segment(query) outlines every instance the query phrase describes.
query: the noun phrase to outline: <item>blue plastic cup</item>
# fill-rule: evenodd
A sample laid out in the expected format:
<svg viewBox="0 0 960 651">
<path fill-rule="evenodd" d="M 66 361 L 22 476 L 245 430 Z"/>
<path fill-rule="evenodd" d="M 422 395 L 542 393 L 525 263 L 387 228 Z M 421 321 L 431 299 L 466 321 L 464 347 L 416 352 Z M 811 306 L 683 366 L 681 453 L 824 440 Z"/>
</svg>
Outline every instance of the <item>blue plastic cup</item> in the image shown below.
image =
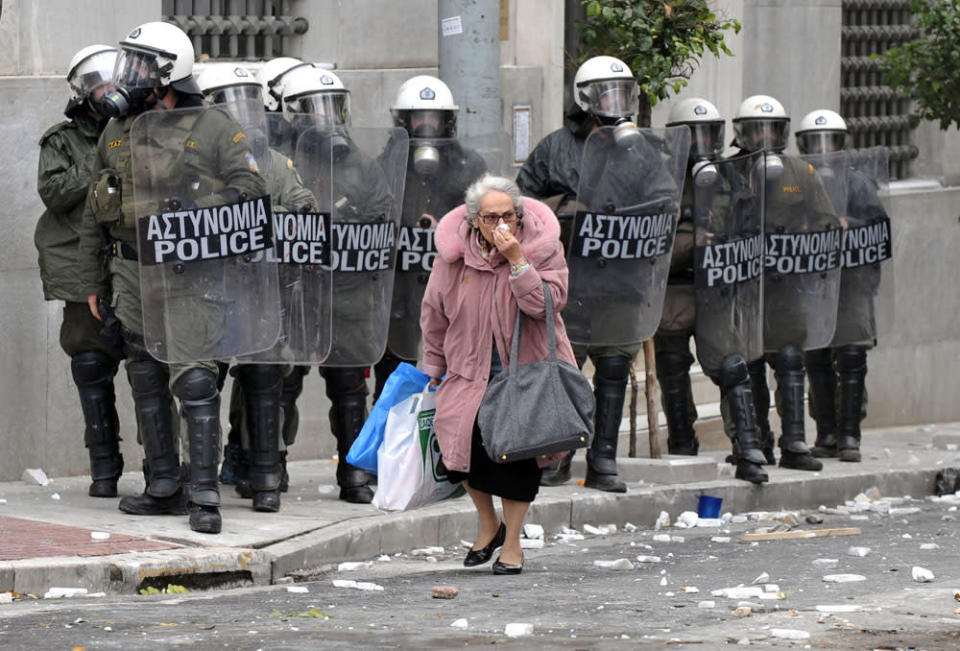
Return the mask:
<svg viewBox="0 0 960 651">
<path fill-rule="evenodd" d="M 700 518 L 716 519 L 720 517 L 721 512 L 722 498 L 706 495 L 699 496 L 698 507 L 698 514 Z"/>
</svg>

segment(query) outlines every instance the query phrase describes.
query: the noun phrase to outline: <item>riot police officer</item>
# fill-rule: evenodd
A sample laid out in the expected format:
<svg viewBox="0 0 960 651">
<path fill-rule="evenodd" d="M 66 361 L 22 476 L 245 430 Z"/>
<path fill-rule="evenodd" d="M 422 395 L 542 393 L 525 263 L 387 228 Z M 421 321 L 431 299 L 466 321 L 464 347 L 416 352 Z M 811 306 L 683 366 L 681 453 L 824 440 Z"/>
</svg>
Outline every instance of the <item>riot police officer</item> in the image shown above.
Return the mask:
<svg viewBox="0 0 960 651">
<path fill-rule="evenodd" d="M 269 363 L 245 363 L 236 365 L 230 371 L 235 380 L 232 386 L 230 402 L 230 438 L 236 437 L 245 455 L 237 490 L 243 497 L 252 497 L 254 511 L 278 511 L 285 472 L 285 446 L 280 437 L 281 423 L 286 420 L 281 412 L 283 377 L 292 372 L 292 367 Z M 198 85 L 209 102 L 227 107 L 242 126 L 247 108 L 259 107 L 261 103 L 261 84 L 242 66 L 224 63 L 209 65 L 198 77 Z M 302 184 L 290 158 L 271 148 L 266 155 L 271 163 L 267 176 L 272 206 L 275 211 L 283 211 L 287 206 L 294 211 L 317 211 L 316 200 Z M 224 456 L 229 455 L 229 444 L 224 449 Z"/>
<path fill-rule="evenodd" d="M 436 77 L 421 75 L 406 80 L 399 88 L 391 110 L 395 125 L 404 129 L 409 136 L 410 150 L 407 161 L 401 229 L 398 241 L 396 278 L 394 284 L 387 350 L 374 368 L 376 382 L 373 400 L 378 398 L 385 382 L 402 360 L 416 365 L 421 337 L 419 326 L 420 306 L 436 251 L 433 241 L 433 230 L 441 217 L 463 202 L 466 188 L 486 171 L 486 165 L 482 157 L 457 139 L 457 117 L 459 109 L 448 86 Z"/>
<path fill-rule="evenodd" d="M 839 457 L 840 461 L 860 462 L 860 423 L 865 416 L 867 400 L 865 383 L 867 351 L 876 344 L 876 322 L 874 300 L 880 280 L 879 264 L 844 268 L 841 277 L 839 312 L 836 332 L 829 346 L 807 351 L 805 357 L 809 381 L 809 411 L 816 424 L 817 436 L 812 452 L 815 457 Z M 833 110 L 819 109 L 804 116 L 796 133 L 796 143 L 800 153 L 812 155 L 844 150 L 848 128 L 843 118 Z M 846 213 L 847 227 L 859 227 L 888 217 L 877 195 L 876 180 L 852 168 L 847 177 L 847 198 Z"/>
<path fill-rule="evenodd" d="M 764 151 L 766 253 L 764 283 L 764 338 L 765 360 L 773 367 L 777 383 L 776 402 L 782 428 L 779 444 L 781 451 L 780 467 L 817 471 L 823 466 L 811 453 L 805 442 L 803 410 L 804 378 L 804 350 L 823 337 L 826 330 L 832 331 L 836 313 L 836 288 L 839 284 L 839 266 L 832 266 L 816 272 L 800 273 L 800 264 L 791 273 L 781 272 L 777 259 L 790 261 L 796 251 L 789 251 L 783 246 L 771 246 L 771 238 L 786 234 L 827 233 L 824 241 L 840 243 L 834 236 L 840 227 L 837 215 L 813 166 L 795 157 L 784 155 L 791 121 L 780 102 L 771 96 L 757 95 L 746 98 L 741 104 L 733 121 L 736 135 L 734 143 L 744 152 Z M 762 439 L 766 443 L 773 440 L 766 417 L 769 408 L 769 394 L 763 365 L 753 364 L 750 372 Z M 764 451 L 770 461 L 773 453 L 764 446 Z"/>
<path fill-rule="evenodd" d="M 74 94 L 64 110 L 68 120 L 60 122 L 46 131 L 40 140 L 37 190 L 46 207 L 36 226 L 35 237 L 45 300 L 64 300 L 63 320 L 60 331 L 60 345 L 71 359 L 72 377 L 78 389 L 85 426 L 84 441 L 89 453 L 91 481 L 88 494 L 95 497 L 117 497 L 117 481 L 123 468 L 113 379 L 123 354 L 118 342 L 101 337 L 102 324 L 92 316 L 77 278 L 77 236 L 88 189 L 93 180 L 93 165 L 98 138 L 106 123 L 102 103 L 103 95 L 112 88 L 111 79 L 116 57 L 116 48 L 105 45 L 91 45 L 80 50 L 71 59 L 66 79 Z"/>
<path fill-rule="evenodd" d="M 720 387 L 724 427 L 735 448 L 738 478 L 761 484 L 769 479 L 761 467 L 765 460 L 756 424 L 755 408 L 746 362 L 761 359 L 760 298 L 760 273 L 738 282 L 705 282 L 703 268 L 696 264 L 705 248 L 714 244 L 731 244 L 760 236 L 762 225 L 762 202 L 735 166 L 719 160 L 724 146 L 724 120 L 714 105 L 703 98 L 682 99 L 671 107 L 667 126 L 687 126 L 692 134 L 681 203 L 681 213 L 671 259 L 671 267 L 660 326 L 654 338 L 658 381 L 662 390 L 662 403 L 668 426 L 668 453 L 696 456 L 699 446 L 693 426 L 697 415 L 688 371 L 694 359 L 689 349 L 691 335 L 696 339 L 698 356 L 705 374 Z M 756 247 L 755 257 L 759 266 L 761 247 Z"/>
<path fill-rule="evenodd" d="M 389 316 L 389 289 L 392 283 L 392 268 L 370 268 L 351 263 L 359 252 L 350 250 L 348 232 L 359 232 L 372 222 L 386 225 L 397 206 L 383 173 L 384 165 L 359 146 L 350 130 L 350 109 L 349 92 L 335 73 L 313 67 L 301 67 L 284 76 L 282 108 L 297 135 L 296 166 L 303 178 L 305 186 L 315 194 L 321 206 L 332 206 L 335 235 L 331 241 L 333 274 L 332 339 L 330 352 L 320 369 L 325 380 L 326 394 L 332 404 L 329 415 L 331 430 L 337 440 L 339 498 L 347 502 L 368 503 L 374 498 L 368 473 L 346 462 L 347 453 L 361 430 L 366 417 L 367 386 L 365 377 L 367 367 L 379 360 L 383 353 Z M 387 249 L 369 250 L 365 252 L 385 261 L 392 261 L 393 240 Z M 404 154 L 408 144 L 402 143 Z"/>
<path fill-rule="evenodd" d="M 636 81 L 627 64 L 613 57 L 597 56 L 585 61 L 576 72 L 573 90 L 573 103 L 567 112 L 565 126 L 544 137 L 527 158 L 517 176 L 517 183 L 524 194 L 543 200 L 559 215 L 564 242 L 569 240 L 573 212 L 577 210 L 577 194 L 581 184 L 581 165 L 586 139 L 601 126 L 620 126 L 619 134 L 629 137 L 637 131 L 630 119 L 637 109 Z M 595 367 L 594 380 L 596 402 L 595 435 L 587 454 L 586 486 L 609 492 L 626 492 L 626 484 L 618 478 L 616 463 L 617 446 L 630 365 L 643 343 L 610 346 L 590 346 L 574 345 L 574 352 L 581 365 L 590 357 Z M 560 461 L 558 467 L 544 470 L 543 485 L 560 485 L 569 479 L 572 453 Z M 617 183 L 616 178 L 606 182 Z"/>
<path fill-rule="evenodd" d="M 145 320 L 142 307 L 140 249 L 136 226 L 139 215 L 197 205 L 197 201 L 221 203 L 265 195 L 266 187 L 243 132 L 225 111 L 202 110 L 201 94 L 192 75 L 194 54 L 191 38 L 169 23 L 153 22 L 136 27 L 122 42 L 113 80 L 117 88 L 106 96 L 112 118 L 100 138 L 94 168 L 94 179 L 81 231 L 79 275 L 92 313 L 98 317 L 97 298 L 104 292 L 101 265 L 102 232 L 109 236 L 109 274 L 115 309 L 122 326 L 128 373 L 144 449 L 146 486 L 143 494 L 121 498 L 120 509 L 128 513 L 147 515 L 183 512 L 185 502 L 192 530 L 215 534 L 221 530 L 220 499 L 217 477 L 219 450 L 219 413 L 218 368 L 213 361 L 160 362 L 148 352 L 144 326 L 156 327 Z M 167 196 L 163 207 L 151 198 L 140 199 L 143 188 L 134 185 L 134 126 L 138 117 L 156 110 L 164 125 L 149 138 L 139 137 L 167 180 L 182 190 L 184 196 Z M 187 299 L 173 318 L 192 317 L 197 328 L 209 329 L 206 333 L 171 343 L 171 352 L 180 353 L 173 344 L 182 345 L 185 357 L 192 357 L 190 347 L 210 337 L 219 340 L 217 325 L 223 320 L 213 301 Z M 171 392 L 179 398 L 186 423 L 187 444 L 190 460 L 186 484 L 182 487 L 178 448 L 170 415 Z M 171 108 L 196 109 L 166 113 Z"/>
</svg>

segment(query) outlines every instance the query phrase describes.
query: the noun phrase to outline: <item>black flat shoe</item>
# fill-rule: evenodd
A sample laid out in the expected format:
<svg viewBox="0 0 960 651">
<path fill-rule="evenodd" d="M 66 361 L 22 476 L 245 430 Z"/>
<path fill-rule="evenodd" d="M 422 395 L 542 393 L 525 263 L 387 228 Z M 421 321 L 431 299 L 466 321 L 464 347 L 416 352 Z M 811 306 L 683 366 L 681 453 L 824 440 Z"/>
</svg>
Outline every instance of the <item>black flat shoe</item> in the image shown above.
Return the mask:
<svg viewBox="0 0 960 651">
<path fill-rule="evenodd" d="M 498 548 L 502 546 L 505 540 L 506 532 L 505 524 L 501 522 L 499 529 L 490 543 L 481 549 L 468 551 L 463 563 L 465 567 L 472 567 L 484 564 L 490 560 L 494 551 Z"/>
<path fill-rule="evenodd" d="M 501 562 L 499 556 L 493 565 L 493 573 L 496 575 L 514 575 L 522 573 L 523 567 L 523 558 L 521 555 L 521 562 L 518 564 L 506 564 Z"/>
</svg>

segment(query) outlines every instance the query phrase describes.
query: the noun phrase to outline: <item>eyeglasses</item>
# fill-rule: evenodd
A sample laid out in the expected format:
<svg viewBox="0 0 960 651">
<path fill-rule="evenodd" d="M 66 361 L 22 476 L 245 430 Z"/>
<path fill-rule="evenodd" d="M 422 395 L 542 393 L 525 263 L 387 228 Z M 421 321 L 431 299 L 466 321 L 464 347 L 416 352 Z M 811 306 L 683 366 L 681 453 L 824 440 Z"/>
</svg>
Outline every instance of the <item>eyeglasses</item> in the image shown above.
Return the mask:
<svg viewBox="0 0 960 651">
<path fill-rule="evenodd" d="M 492 212 L 483 214 L 478 214 L 478 217 L 488 226 L 495 226 L 501 219 L 508 224 L 515 222 L 517 219 L 517 214 L 513 209 L 500 214 Z"/>
</svg>

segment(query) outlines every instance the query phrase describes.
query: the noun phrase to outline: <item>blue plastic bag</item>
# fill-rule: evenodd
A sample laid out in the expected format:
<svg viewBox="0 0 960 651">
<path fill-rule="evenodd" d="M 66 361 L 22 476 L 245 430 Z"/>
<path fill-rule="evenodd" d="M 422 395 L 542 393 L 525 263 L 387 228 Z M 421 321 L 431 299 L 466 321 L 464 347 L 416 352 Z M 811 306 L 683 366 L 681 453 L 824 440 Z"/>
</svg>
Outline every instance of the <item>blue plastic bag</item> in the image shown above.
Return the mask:
<svg viewBox="0 0 960 651">
<path fill-rule="evenodd" d="M 409 363 L 401 362 L 391 375 L 387 378 L 379 398 L 374 405 L 359 434 L 349 451 L 346 458 L 347 462 L 372 474 L 377 474 L 377 452 L 384 439 L 385 428 L 389 412 L 392 407 L 413 395 L 421 393 L 430 380 L 430 377 Z"/>
</svg>

